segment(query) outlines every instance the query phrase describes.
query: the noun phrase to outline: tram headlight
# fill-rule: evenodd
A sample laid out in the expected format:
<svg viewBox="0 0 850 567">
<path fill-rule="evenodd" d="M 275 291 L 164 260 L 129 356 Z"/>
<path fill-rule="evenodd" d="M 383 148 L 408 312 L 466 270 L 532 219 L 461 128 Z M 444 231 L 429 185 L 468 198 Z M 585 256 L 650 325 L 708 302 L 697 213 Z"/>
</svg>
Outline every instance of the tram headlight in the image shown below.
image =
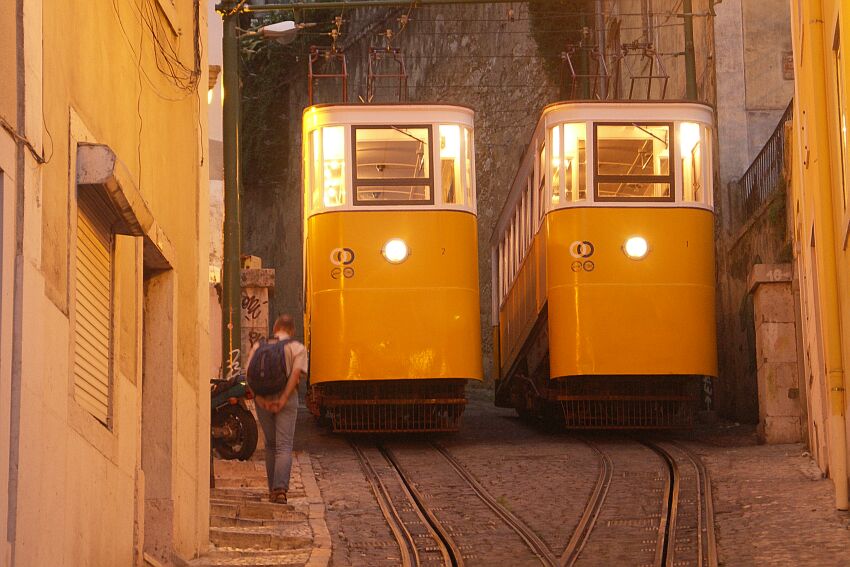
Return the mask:
<svg viewBox="0 0 850 567">
<path fill-rule="evenodd" d="M 649 250 L 647 241 L 643 237 L 635 236 L 627 239 L 623 246 L 624 253 L 630 258 L 635 260 L 639 260 L 645 257 Z"/>
<path fill-rule="evenodd" d="M 406 243 L 401 239 L 395 238 L 388 241 L 384 246 L 382 250 L 382 254 L 389 263 L 398 264 L 406 260 L 409 254 L 409 249 Z"/>
</svg>

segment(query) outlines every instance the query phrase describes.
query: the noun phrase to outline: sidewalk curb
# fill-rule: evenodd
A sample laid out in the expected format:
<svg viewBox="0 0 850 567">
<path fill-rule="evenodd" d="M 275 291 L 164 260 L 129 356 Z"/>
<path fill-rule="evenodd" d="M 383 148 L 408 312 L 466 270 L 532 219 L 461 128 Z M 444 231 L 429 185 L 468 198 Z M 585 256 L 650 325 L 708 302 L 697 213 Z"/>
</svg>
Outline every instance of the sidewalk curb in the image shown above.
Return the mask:
<svg viewBox="0 0 850 567">
<path fill-rule="evenodd" d="M 313 471 L 311 459 L 308 453 L 302 451 L 297 457 L 301 470 L 302 484 L 304 488 L 309 506 L 309 521 L 313 536 L 313 546 L 308 560 L 305 567 L 327 567 L 330 561 L 332 548 L 330 535 L 325 520 L 325 506 Z"/>
</svg>

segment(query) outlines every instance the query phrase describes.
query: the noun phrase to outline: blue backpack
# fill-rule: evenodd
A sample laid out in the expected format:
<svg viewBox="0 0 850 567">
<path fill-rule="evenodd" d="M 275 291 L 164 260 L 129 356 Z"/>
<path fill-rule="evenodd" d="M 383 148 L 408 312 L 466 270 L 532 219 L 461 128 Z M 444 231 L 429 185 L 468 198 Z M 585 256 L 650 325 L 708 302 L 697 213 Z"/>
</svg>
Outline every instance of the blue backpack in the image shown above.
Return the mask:
<svg viewBox="0 0 850 567">
<path fill-rule="evenodd" d="M 268 342 L 263 338 L 250 361 L 247 372 L 247 384 L 256 395 L 267 396 L 279 393 L 285 388 L 288 378 L 288 370 L 286 366 L 285 346 L 294 340 L 288 339 L 272 342 Z"/>
</svg>

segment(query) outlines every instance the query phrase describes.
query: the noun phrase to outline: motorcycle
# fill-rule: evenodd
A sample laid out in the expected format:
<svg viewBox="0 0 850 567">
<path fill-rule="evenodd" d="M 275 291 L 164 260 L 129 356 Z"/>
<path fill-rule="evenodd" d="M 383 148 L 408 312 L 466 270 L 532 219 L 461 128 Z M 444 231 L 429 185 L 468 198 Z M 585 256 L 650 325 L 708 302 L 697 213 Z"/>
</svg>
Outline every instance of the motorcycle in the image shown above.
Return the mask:
<svg viewBox="0 0 850 567">
<path fill-rule="evenodd" d="M 215 378 L 211 380 L 211 428 L 212 446 L 221 458 L 228 460 L 238 459 L 243 460 L 249 459 L 256 450 L 258 439 L 258 431 L 256 419 L 248 407 L 247 400 L 253 399 L 253 394 L 247 386 L 244 376 L 238 376 L 229 380 Z"/>
</svg>

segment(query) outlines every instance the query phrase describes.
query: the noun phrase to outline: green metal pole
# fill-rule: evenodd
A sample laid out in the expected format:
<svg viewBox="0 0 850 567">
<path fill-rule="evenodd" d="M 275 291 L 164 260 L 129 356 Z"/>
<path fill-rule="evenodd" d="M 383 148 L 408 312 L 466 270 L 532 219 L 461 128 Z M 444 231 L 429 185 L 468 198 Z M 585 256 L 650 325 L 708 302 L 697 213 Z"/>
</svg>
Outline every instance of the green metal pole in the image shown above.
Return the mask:
<svg viewBox="0 0 850 567">
<path fill-rule="evenodd" d="M 686 99 L 691 100 L 697 100 L 698 95 L 697 93 L 696 70 L 693 22 L 692 0 L 683 0 L 684 23 L 685 57 L 686 87 Z"/>
<path fill-rule="evenodd" d="M 238 14 L 230 12 L 236 2 L 223 2 L 223 85 L 224 89 L 223 112 L 224 215 L 224 239 L 222 285 L 222 374 L 227 378 L 241 373 L 241 222 L 239 144 L 240 104 L 239 71 L 239 46 L 237 32 Z"/>
</svg>

